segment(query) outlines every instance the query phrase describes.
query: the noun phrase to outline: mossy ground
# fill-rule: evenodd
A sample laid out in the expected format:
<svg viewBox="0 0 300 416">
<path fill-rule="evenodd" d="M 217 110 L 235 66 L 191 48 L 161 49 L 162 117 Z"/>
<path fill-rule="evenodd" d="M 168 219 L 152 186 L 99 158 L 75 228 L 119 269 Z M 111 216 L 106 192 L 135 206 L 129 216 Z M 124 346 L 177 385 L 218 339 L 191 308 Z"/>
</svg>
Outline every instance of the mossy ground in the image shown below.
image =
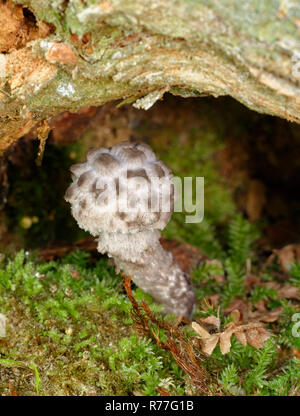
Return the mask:
<svg viewBox="0 0 300 416">
<path fill-rule="evenodd" d="M 117 276 L 105 258 L 94 260 L 89 253 L 77 251 L 66 256 L 62 260 L 43 263 L 21 250 L 13 260 L 3 261 L 0 277 L 0 310 L 7 318 L 7 336 L 0 341 L 0 394 L 42 395 L 155 395 L 160 393 L 160 388 L 166 389 L 170 394 L 182 395 L 198 393 L 191 382 L 170 356 L 151 340 L 141 337 L 137 333 L 131 317 L 131 303 L 125 295 L 121 278 Z M 212 378 L 210 389 L 222 394 L 289 395 L 299 394 L 300 367 L 296 352 L 300 346 L 298 337 L 292 335 L 292 318 L 299 310 L 299 303 L 280 298 L 276 290 L 264 288 L 255 288 L 246 296 L 253 306 L 261 299 L 267 300 L 270 312 L 281 306 L 283 310 L 277 322 L 271 326 L 273 335 L 260 351 L 251 346 L 244 347 L 237 340 L 233 341 L 230 353 L 223 357 L 218 347 L 203 363 Z M 225 265 L 227 277 L 226 283 L 217 284 L 212 276 L 225 272 L 220 265 L 202 265 L 194 270 L 193 279 L 199 301 L 194 319 L 219 314 L 223 324 L 229 323 L 222 311 L 235 298 L 245 296 L 245 260 L 249 255 L 249 244 L 248 223 L 238 216 L 229 228 L 233 238 Z M 153 312 L 159 316 L 160 307 L 152 302 L 150 297 L 137 288 L 133 293 L 136 300 L 145 299 Z M 291 280 L 295 286 L 300 287 L 300 268 L 296 265 L 291 268 Z M 205 297 L 216 293 L 222 297 L 217 309 L 205 301 Z M 260 276 L 265 283 L 274 279 L 271 269 Z M 163 318 L 174 322 L 172 316 Z"/>
<path fill-rule="evenodd" d="M 46 244 L 69 243 L 85 235 L 78 228 L 71 218 L 68 205 L 62 199 L 69 180 L 67 170 L 70 165 L 82 157 L 91 132 L 87 131 L 82 141 L 70 146 L 59 146 L 50 143 L 46 148 L 42 169 L 34 165 L 37 146 L 30 144 L 31 149 L 21 168 L 12 163 L 9 172 L 10 189 L 5 210 L 7 232 L 1 242 L 2 260 L 0 268 L 0 312 L 7 317 L 7 336 L 0 340 L 0 395 L 156 395 L 163 388 L 176 395 L 200 394 L 171 356 L 152 341 L 137 334 L 131 315 L 131 304 L 125 293 L 122 278 L 115 273 L 107 258 L 76 250 L 59 260 L 44 262 L 37 257 L 40 248 Z M 299 337 L 292 336 L 292 318 L 299 310 L 299 301 L 280 297 L 277 290 L 262 286 L 246 290 L 245 283 L 251 259 L 251 274 L 257 276 L 263 284 L 272 281 L 285 285 L 290 284 L 300 289 L 300 268 L 295 264 L 282 283 L 279 266 L 274 264 L 262 271 L 262 264 L 266 258 L 258 243 L 266 220 L 262 219 L 255 225 L 250 224 L 238 211 L 234 198 L 233 188 L 220 172 L 219 154 L 225 146 L 225 139 L 228 134 L 228 123 L 210 100 L 204 103 L 198 112 L 180 117 L 181 111 L 177 109 L 167 122 L 154 109 L 147 121 L 140 114 L 132 133 L 134 138 L 146 140 L 178 176 L 205 176 L 205 220 L 199 224 L 185 224 L 183 214 L 175 214 L 164 232 L 166 237 L 188 242 L 212 259 L 221 260 L 218 264 L 201 264 L 191 273 L 198 301 L 194 319 L 219 313 L 223 325 L 230 319 L 222 312 L 236 297 L 254 306 L 262 299 L 270 312 L 281 306 L 283 311 L 277 321 L 268 325 L 273 335 L 261 350 L 243 346 L 234 339 L 230 353 L 222 357 L 219 347 L 202 363 L 212 376 L 211 389 L 221 394 L 280 395 L 298 395 L 300 374 L 299 357 Z M 135 288 L 133 293 L 136 300 L 144 298 L 153 312 L 159 315 L 161 308 L 139 289 Z M 233 136 L 244 134 L 247 129 L 245 118 L 236 127 Z M 212 295 L 219 295 L 218 307 L 205 300 Z M 219 283 L 214 277 L 220 274 L 226 278 Z M 7 254 L 22 248 L 26 249 L 15 255 Z M 30 226 L 24 221 L 24 217 L 31 219 Z M 169 316 L 162 319 L 174 321 L 174 317 Z"/>
<path fill-rule="evenodd" d="M 107 264 L 107 260 L 90 261 L 90 254 L 78 251 L 67 256 L 61 261 L 42 263 L 28 257 L 22 250 L 1 272 L 1 312 L 5 314 L 8 320 L 8 334 L 1 344 L 0 349 L 1 353 L 0 388 L 2 394 L 9 394 L 11 386 L 22 395 L 85 395 L 90 394 L 105 395 L 156 394 L 159 386 L 164 387 L 177 394 L 185 394 L 183 374 L 167 355 L 148 340 L 139 337 L 135 332 L 130 315 L 131 304 L 124 294 L 120 277 L 115 275 L 112 267 Z M 32 368 L 37 368 L 39 381 L 38 387 L 36 374 Z M 136 297 L 143 296 L 137 288 Z M 160 308 L 153 305 L 153 311 Z"/>
</svg>

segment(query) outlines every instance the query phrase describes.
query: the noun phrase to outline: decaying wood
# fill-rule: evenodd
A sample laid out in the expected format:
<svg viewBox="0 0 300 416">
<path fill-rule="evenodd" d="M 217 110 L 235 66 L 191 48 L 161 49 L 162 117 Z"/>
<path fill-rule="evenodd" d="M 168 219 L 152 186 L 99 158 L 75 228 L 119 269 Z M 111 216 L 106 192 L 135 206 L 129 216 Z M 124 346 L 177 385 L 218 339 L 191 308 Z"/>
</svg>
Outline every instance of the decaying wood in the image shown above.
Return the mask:
<svg viewBox="0 0 300 416">
<path fill-rule="evenodd" d="M 75 112 L 86 106 L 99 106 L 108 101 L 119 100 L 123 103 L 131 103 L 139 108 L 147 109 L 167 92 L 180 96 L 229 95 L 256 111 L 275 115 L 291 121 L 300 122 L 300 1 L 236 0 L 121 0 L 84 1 L 76 0 L 50 2 L 45 0 L 17 0 L 13 3 L 3 2 L 0 7 L 0 150 L 4 151 L 14 141 L 26 133 L 35 125 L 65 110 Z"/>
</svg>

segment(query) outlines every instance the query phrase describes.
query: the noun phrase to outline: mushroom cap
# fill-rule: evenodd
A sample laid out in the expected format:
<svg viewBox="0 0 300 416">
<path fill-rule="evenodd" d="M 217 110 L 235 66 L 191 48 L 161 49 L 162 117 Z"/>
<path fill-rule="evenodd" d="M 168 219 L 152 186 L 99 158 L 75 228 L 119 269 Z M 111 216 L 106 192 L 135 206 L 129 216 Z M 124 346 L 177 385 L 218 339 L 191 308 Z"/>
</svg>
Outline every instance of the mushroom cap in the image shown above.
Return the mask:
<svg viewBox="0 0 300 416">
<path fill-rule="evenodd" d="M 79 226 L 95 236 L 99 235 L 103 232 L 116 233 L 133 233 L 148 230 L 163 229 L 170 220 L 174 207 L 174 185 L 172 180 L 173 176 L 171 170 L 165 166 L 163 162 L 158 160 L 150 147 L 143 143 L 120 142 L 111 148 L 98 148 L 90 149 L 87 153 L 87 162 L 73 165 L 71 169 L 73 181 L 67 190 L 65 196 L 66 201 L 71 203 L 72 213 Z"/>
</svg>

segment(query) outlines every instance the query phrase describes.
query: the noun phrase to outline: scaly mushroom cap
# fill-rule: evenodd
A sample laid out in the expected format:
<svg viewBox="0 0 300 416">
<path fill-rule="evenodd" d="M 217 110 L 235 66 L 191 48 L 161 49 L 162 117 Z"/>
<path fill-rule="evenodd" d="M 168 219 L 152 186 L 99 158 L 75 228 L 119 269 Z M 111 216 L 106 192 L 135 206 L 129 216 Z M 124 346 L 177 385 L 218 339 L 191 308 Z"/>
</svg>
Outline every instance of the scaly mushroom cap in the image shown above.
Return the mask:
<svg viewBox="0 0 300 416">
<path fill-rule="evenodd" d="M 65 195 L 65 200 L 71 203 L 73 216 L 77 221 L 79 226 L 95 236 L 103 232 L 116 233 L 133 233 L 148 230 L 163 229 L 169 221 L 174 207 L 174 186 L 172 180 L 173 176 L 170 170 L 162 162 L 158 160 L 150 147 L 144 143 L 134 144 L 127 142 L 121 142 L 109 149 L 101 148 L 90 149 L 87 154 L 87 159 L 86 163 L 76 164 L 71 167 L 73 182 L 69 187 Z"/>
</svg>

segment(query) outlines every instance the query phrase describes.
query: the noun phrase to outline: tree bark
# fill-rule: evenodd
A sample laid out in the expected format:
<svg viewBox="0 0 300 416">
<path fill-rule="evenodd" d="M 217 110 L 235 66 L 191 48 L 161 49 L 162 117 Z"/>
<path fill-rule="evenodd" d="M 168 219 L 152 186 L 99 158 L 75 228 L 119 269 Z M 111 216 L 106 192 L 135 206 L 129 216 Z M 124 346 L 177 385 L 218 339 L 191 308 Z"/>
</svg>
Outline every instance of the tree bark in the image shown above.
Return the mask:
<svg viewBox="0 0 300 416">
<path fill-rule="evenodd" d="M 108 0 L 97 1 L 85 0 L 53 1 L 39 0 L 14 1 L 2 3 L 0 9 L 0 88 L 0 151 L 4 151 L 12 143 L 36 125 L 65 110 L 75 112 L 86 106 L 98 106 L 115 99 L 146 110 L 166 92 L 186 97 L 193 97 L 230 95 L 255 111 L 275 115 L 291 121 L 300 122 L 300 2 L 283 0 Z"/>
</svg>

